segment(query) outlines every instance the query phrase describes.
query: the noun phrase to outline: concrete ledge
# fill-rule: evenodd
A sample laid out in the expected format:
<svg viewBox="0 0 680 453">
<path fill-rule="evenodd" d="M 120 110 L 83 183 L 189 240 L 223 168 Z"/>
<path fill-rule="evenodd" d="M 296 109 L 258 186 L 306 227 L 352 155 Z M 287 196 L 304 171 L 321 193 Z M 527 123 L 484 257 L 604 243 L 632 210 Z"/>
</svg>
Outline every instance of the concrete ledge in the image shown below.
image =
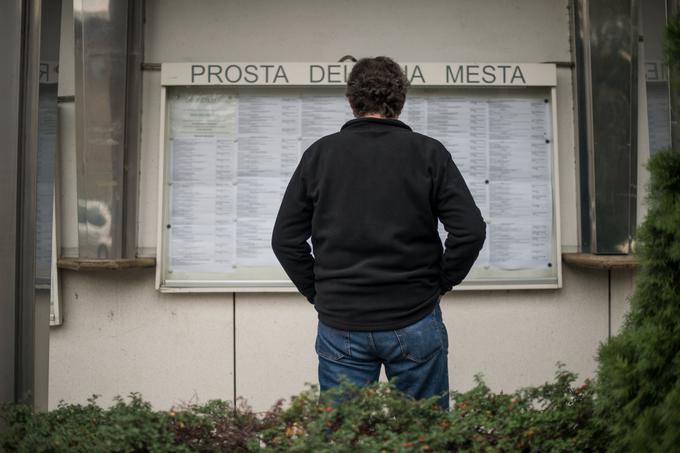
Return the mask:
<svg viewBox="0 0 680 453">
<path fill-rule="evenodd" d="M 576 266 L 594 269 L 635 269 L 639 264 L 633 255 L 598 255 L 587 253 L 563 253 L 562 258 L 565 263 Z"/>
<path fill-rule="evenodd" d="M 156 264 L 156 258 L 150 258 L 116 259 L 91 259 L 69 258 L 60 258 L 57 262 L 57 266 L 62 269 L 68 269 L 76 271 L 85 270 L 114 270 L 136 268 L 153 268 Z"/>
</svg>

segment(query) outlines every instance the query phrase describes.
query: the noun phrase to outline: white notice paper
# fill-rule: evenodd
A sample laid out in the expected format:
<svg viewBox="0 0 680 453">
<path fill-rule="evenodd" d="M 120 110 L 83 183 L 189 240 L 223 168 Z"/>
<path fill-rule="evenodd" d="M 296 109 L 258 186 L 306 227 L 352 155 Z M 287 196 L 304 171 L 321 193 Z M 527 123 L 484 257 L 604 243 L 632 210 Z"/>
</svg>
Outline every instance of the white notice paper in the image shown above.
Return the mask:
<svg viewBox="0 0 680 453">
<path fill-rule="evenodd" d="M 271 234 L 274 224 L 274 220 L 270 216 L 265 217 L 247 217 L 239 218 L 237 224 L 237 260 L 238 266 L 257 267 L 263 267 L 276 266 L 278 262 L 271 248 Z"/>
<path fill-rule="evenodd" d="M 550 258 L 551 252 L 551 227 L 543 222 L 516 221 L 497 222 L 490 225 L 489 244 L 491 265 L 503 269 L 547 268 L 553 265 Z"/>
<path fill-rule="evenodd" d="M 235 257 L 237 157 L 235 140 L 236 124 L 236 97 L 229 95 L 199 90 L 195 92 L 184 90 L 171 94 L 168 99 L 170 116 L 168 141 L 170 168 L 168 180 L 169 199 L 168 244 L 169 260 L 168 265 L 170 273 L 231 273 L 235 267 Z"/>
<path fill-rule="evenodd" d="M 282 199 L 280 185 L 280 178 L 276 177 L 258 176 L 252 177 L 240 177 L 237 185 L 238 209 L 237 218 L 250 217 L 275 218 Z"/>
<path fill-rule="evenodd" d="M 338 132 L 344 123 L 353 118 L 350 107 L 347 102 L 342 96 L 332 95 L 321 95 L 303 94 L 302 99 L 302 129 L 301 133 L 303 138 L 315 140 L 327 135 Z"/>
<path fill-rule="evenodd" d="M 428 135 L 427 134 L 427 97 L 420 95 L 407 96 L 407 97 L 399 119 L 411 127 L 413 131 Z"/>
</svg>

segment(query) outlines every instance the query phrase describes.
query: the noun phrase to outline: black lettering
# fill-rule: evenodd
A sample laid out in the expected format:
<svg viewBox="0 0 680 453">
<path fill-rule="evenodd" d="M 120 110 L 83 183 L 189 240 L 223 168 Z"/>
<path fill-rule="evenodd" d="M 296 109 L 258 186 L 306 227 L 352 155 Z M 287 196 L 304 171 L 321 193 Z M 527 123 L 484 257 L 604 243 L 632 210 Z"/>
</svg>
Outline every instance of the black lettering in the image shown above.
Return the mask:
<svg viewBox="0 0 680 453">
<path fill-rule="evenodd" d="M 228 82 L 232 83 L 236 83 L 240 81 L 242 77 L 242 72 L 241 68 L 237 65 L 231 64 L 226 67 L 224 72 L 225 78 Z M 231 69 L 235 69 L 236 71 L 237 77 L 232 79 L 229 75 Z"/>
<path fill-rule="evenodd" d="M 471 79 L 471 77 L 478 77 L 480 73 L 475 70 L 480 69 L 478 65 L 468 65 L 466 68 L 466 73 L 467 83 L 469 83 L 476 84 L 481 82 L 478 79 L 474 80 Z M 472 71 L 474 67 L 475 71 Z"/>
<path fill-rule="evenodd" d="M 210 83 L 212 78 L 212 76 L 216 76 L 220 83 L 223 83 L 223 81 L 220 74 L 221 72 L 221 67 L 218 65 L 209 65 L 208 68 L 208 83 Z"/>
<path fill-rule="evenodd" d="M 253 65 L 246 65 L 244 69 L 246 75 L 244 76 L 244 80 L 248 83 L 253 83 L 257 82 L 258 78 L 257 72 L 257 66 Z M 249 76 L 253 76 L 251 78 L 247 77 Z"/>
<path fill-rule="evenodd" d="M 455 76 L 452 70 L 450 65 L 446 65 L 446 82 L 449 83 L 459 83 L 459 78 L 462 82 L 463 76 L 463 66 L 459 66 L 457 70 Z"/>
<path fill-rule="evenodd" d="M 265 68 L 265 83 L 270 83 L 269 76 L 269 69 L 274 67 L 274 65 L 261 65 L 261 67 Z"/>
<path fill-rule="evenodd" d="M 503 84 L 507 83 L 507 78 L 506 71 L 511 67 L 508 65 L 497 65 L 499 66 L 497 67 L 502 69 L 502 82 Z"/>
<path fill-rule="evenodd" d="M 495 82 L 496 80 L 496 76 L 494 71 L 494 67 L 490 65 L 485 65 L 482 69 L 484 75 L 483 75 L 482 79 L 484 83 L 490 84 Z"/>
<path fill-rule="evenodd" d="M 320 65 L 310 65 L 310 83 L 319 83 L 323 81 L 325 75 L 325 71 L 323 67 Z M 314 77 L 315 73 L 315 69 L 316 69 L 318 74 L 320 74 L 318 78 Z"/>
<path fill-rule="evenodd" d="M 339 72 L 340 66 L 341 65 L 328 65 L 328 82 L 331 83 L 341 83 L 341 79 L 333 79 L 333 76 L 338 76 L 342 73 Z"/>
<path fill-rule="evenodd" d="M 420 79 L 423 84 L 427 82 L 425 80 L 419 65 L 415 65 L 414 70 L 409 81 L 409 82 L 413 82 L 413 81 L 416 77 Z"/>
<path fill-rule="evenodd" d="M 522 83 L 522 84 L 526 84 L 526 81 L 524 77 L 520 67 L 519 66 L 515 66 L 513 73 L 513 74 L 510 84 L 514 83 L 515 79 L 517 78 L 521 79 Z"/>
<path fill-rule="evenodd" d="M 195 82 L 195 78 L 196 76 L 200 76 L 205 74 L 205 66 L 201 65 L 192 65 L 191 70 L 191 82 L 193 83 Z"/>
<path fill-rule="evenodd" d="M 280 77 L 284 79 L 286 83 L 289 83 L 289 81 L 286 74 L 284 69 L 283 66 L 279 65 L 276 72 L 273 83 L 276 83 L 278 79 Z"/>
</svg>

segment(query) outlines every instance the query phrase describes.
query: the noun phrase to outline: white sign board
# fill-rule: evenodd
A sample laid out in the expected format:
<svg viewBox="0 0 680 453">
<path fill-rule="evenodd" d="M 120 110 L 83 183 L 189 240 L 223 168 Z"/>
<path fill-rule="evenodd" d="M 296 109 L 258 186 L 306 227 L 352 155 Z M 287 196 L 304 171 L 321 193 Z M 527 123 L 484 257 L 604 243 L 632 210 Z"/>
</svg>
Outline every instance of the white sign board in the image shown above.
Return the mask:
<svg viewBox="0 0 680 453">
<path fill-rule="evenodd" d="M 330 64 L 281 64 L 291 86 L 278 86 L 276 63 L 263 76 L 278 88 L 262 87 L 269 82 L 230 87 L 209 78 L 210 66 L 197 70 L 194 64 L 163 64 L 162 81 L 190 80 L 194 71 L 194 81 L 183 86 L 163 86 L 160 219 L 158 253 L 157 287 L 166 291 L 268 291 L 295 290 L 271 250 L 271 235 L 276 214 L 290 177 L 307 147 L 320 137 L 338 131 L 345 122 L 353 118 L 341 87 L 328 82 L 313 90 L 294 76 L 317 66 L 329 68 Z M 416 131 L 439 139 L 451 153 L 487 222 L 487 241 L 467 280 L 459 288 L 547 288 L 560 286 L 559 231 L 556 186 L 555 87 L 527 87 L 519 91 L 494 82 L 487 88 L 451 89 L 440 85 L 411 87 L 400 119 Z M 524 81 L 554 76 L 554 65 L 507 65 L 521 69 Z M 425 81 L 438 69 L 457 68 L 463 65 L 417 64 Z M 230 64 L 221 64 L 223 81 Z M 440 223 L 442 243 L 447 234 Z M 245 71 L 248 63 L 238 65 Z"/>
<path fill-rule="evenodd" d="M 161 83 L 165 86 L 178 85 L 203 85 L 236 86 L 258 85 L 271 86 L 341 86 L 345 84 L 354 63 L 257 63 L 236 62 L 232 63 L 162 63 Z M 482 63 L 404 63 L 402 66 L 412 86 L 551 86 L 556 86 L 556 73 L 555 66 L 550 64 Z"/>
</svg>

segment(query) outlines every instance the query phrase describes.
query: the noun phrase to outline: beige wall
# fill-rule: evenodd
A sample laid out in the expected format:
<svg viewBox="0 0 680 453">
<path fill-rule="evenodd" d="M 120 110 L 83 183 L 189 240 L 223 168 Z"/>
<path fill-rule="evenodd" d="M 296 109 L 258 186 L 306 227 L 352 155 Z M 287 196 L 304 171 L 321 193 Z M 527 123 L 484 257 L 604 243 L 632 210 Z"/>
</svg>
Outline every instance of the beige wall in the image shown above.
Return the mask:
<svg viewBox="0 0 680 453">
<path fill-rule="evenodd" d="M 153 290 L 153 270 L 128 270 L 112 272 L 62 272 L 62 293 L 65 325 L 51 329 L 50 348 L 49 408 L 55 408 L 59 400 L 84 403 L 92 393 L 101 394 L 100 404 L 111 404 L 113 396 L 138 391 L 158 408 L 168 408 L 183 401 L 204 402 L 212 398 L 233 399 L 235 381 L 237 394 L 246 398 L 256 410 L 264 410 L 281 397 L 287 398 L 303 389 L 306 382 L 316 383 L 316 359 L 314 341 L 317 320 L 314 308 L 298 295 L 253 293 L 238 295 L 235 302 L 232 294 L 201 295 L 161 294 Z M 449 368 L 452 388 L 462 390 L 472 386 L 474 373 L 482 373 L 491 387 L 508 391 L 522 386 L 539 384 L 552 377 L 558 360 L 583 377 L 592 376 L 596 368 L 595 355 L 599 343 L 608 337 L 608 272 L 587 270 L 565 266 L 563 290 L 487 292 L 483 291 L 450 293 L 443 298 L 442 309 L 450 340 Z M 612 271 L 612 329 L 618 329 L 632 288 L 630 271 Z"/>
<path fill-rule="evenodd" d="M 96 271 L 80 273 L 65 270 L 62 274 L 62 296 L 64 325 L 51 330 L 49 406 L 54 408 L 60 399 L 71 402 L 83 402 L 94 393 L 102 395 L 101 404 L 111 404 L 111 398 L 117 394 L 124 396 L 133 391 L 139 392 L 156 406 L 164 408 L 181 401 L 206 401 L 211 398 L 233 399 L 233 303 L 231 294 L 205 295 L 199 298 L 188 295 L 161 295 L 153 287 L 153 270 L 148 270 Z"/>
<path fill-rule="evenodd" d="M 316 382 L 316 359 L 313 348 L 317 314 L 300 294 L 272 293 L 169 295 L 154 291 L 152 270 L 109 272 L 62 272 L 64 325 L 51 330 L 49 405 L 54 408 L 59 399 L 82 402 L 93 393 L 103 394 L 101 404 L 110 404 L 112 395 L 138 391 L 159 408 L 185 400 L 245 396 L 256 409 L 265 409 L 277 399 L 299 392 L 306 382 Z M 147 0 L 146 61 L 334 61 L 349 53 L 357 57 L 385 54 L 402 61 L 504 61 L 523 62 L 570 61 L 567 0 L 525 0 L 521 2 L 352 0 L 340 2 L 306 1 L 191 1 Z M 492 388 L 509 390 L 551 379 L 559 360 L 584 377 L 592 375 L 596 366 L 594 358 L 599 342 L 607 338 L 612 312 L 614 329 L 620 322 L 632 284 L 632 273 L 612 271 L 610 303 L 608 271 L 594 271 L 564 266 L 564 286 L 561 290 L 453 292 L 444 297 L 442 309 L 451 340 L 450 372 L 452 389 L 465 389 L 472 385 L 474 373 L 482 372 Z M 154 256 L 156 243 L 157 169 L 160 80 L 159 72 L 144 72 L 144 84 L 139 219 L 139 253 Z M 558 77 L 559 168 L 563 251 L 577 251 L 577 208 L 573 105 L 571 70 L 559 68 Z M 72 105 L 62 107 L 62 251 L 69 255 L 77 245 L 75 207 Z M 72 69 L 63 68 L 63 78 L 72 77 Z M 62 54 L 62 64 L 73 66 L 71 61 Z"/>
</svg>

